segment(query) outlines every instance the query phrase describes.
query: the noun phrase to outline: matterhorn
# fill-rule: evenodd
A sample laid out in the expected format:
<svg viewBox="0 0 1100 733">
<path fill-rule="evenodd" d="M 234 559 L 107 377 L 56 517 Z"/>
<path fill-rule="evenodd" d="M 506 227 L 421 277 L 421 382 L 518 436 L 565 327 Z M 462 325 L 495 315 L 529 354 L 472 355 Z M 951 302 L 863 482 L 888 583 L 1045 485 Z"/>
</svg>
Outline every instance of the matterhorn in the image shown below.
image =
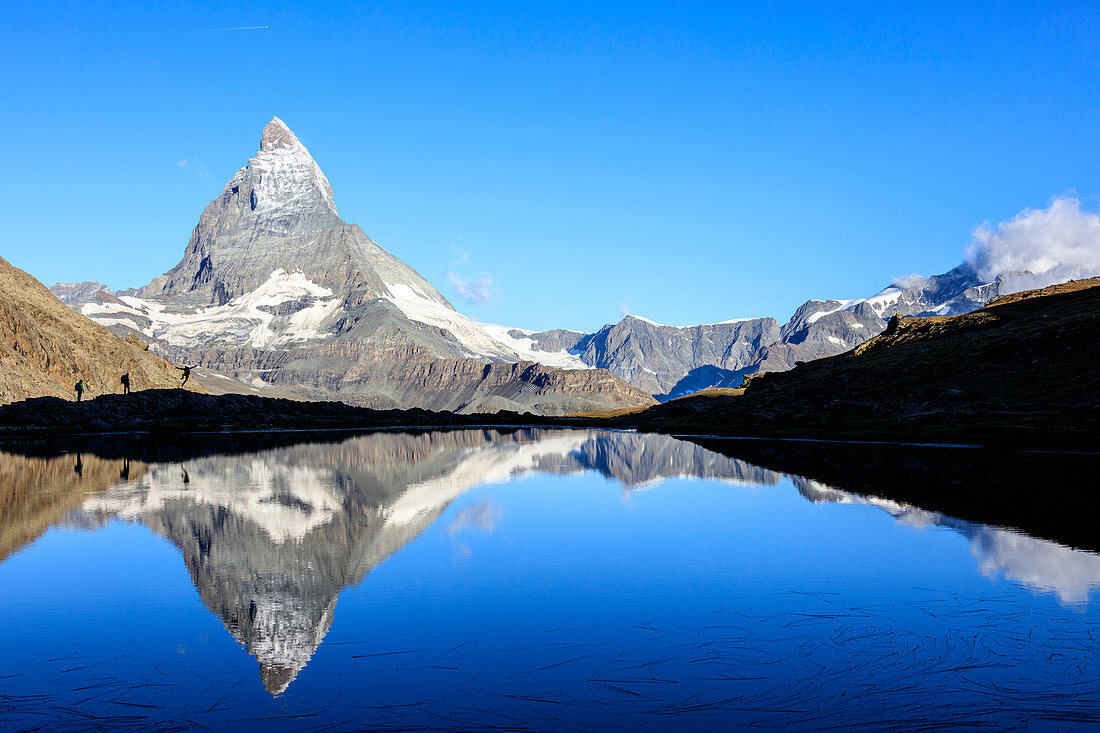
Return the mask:
<svg viewBox="0 0 1100 733">
<path fill-rule="evenodd" d="M 179 264 L 141 288 L 116 294 L 104 289 L 74 307 L 123 336 L 133 334 L 173 361 L 202 365 L 213 374 L 263 392 L 315 399 L 336 399 L 379 408 L 418 407 L 466 412 L 508 410 L 553 414 L 651 404 L 650 395 L 603 370 L 592 369 L 570 354 L 547 354 L 541 365 L 520 351 L 532 342 L 478 325 L 460 313 L 421 275 L 338 215 L 332 187 L 312 155 L 277 116 L 262 129 L 260 149 L 202 212 Z"/>
</svg>

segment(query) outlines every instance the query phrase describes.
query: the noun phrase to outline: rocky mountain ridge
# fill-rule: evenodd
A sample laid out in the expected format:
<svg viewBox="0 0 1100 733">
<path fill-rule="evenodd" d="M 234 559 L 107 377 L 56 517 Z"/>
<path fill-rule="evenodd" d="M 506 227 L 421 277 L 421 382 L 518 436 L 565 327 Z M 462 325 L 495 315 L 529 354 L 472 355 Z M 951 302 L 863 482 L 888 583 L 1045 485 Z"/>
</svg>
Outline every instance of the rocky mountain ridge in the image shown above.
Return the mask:
<svg viewBox="0 0 1100 733">
<path fill-rule="evenodd" d="M 1100 362 L 1094 357 L 1100 333 L 1100 278 L 1091 278 L 998 297 L 979 310 L 952 316 L 892 317 L 885 331 L 848 352 L 800 364 L 792 370 L 751 375 L 743 389 L 707 391 L 677 399 L 622 418 L 621 424 L 641 429 L 745 436 L 952 443 L 1094 451 L 1100 434 Z"/>
<path fill-rule="evenodd" d="M 85 315 L 121 334 L 143 339 L 156 352 L 178 361 L 214 369 L 258 389 L 387 409 L 415 407 L 472 412 L 505 409 L 553 414 L 651 404 L 653 399 L 642 390 L 568 355 L 551 358 L 548 365 L 533 364 L 511 345 L 516 339 L 492 333 L 462 315 L 422 276 L 337 214 L 332 187 L 311 154 L 277 116 L 263 128 L 259 152 L 229 180 L 220 195 L 205 208 L 178 265 L 140 289 L 118 293 L 89 284 L 57 286 L 57 293 Z"/>
<path fill-rule="evenodd" d="M 848 300 L 810 300 L 804 303 L 784 325 L 771 317 L 744 319 L 682 327 L 668 326 L 632 314 L 591 334 L 558 330 L 524 334 L 546 352 L 567 352 L 590 366 L 607 370 L 665 401 L 710 387 L 738 387 L 745 376 L 766 371 L 785 371 L 802 362 L 843 353 L 881 333 L 892 316 L 956 315 L 978 309 L 1001 291 L 1001 278 L 984 284 L 972 268 L 964 264 L 949 272 L 902 285 L 892 285 L 870 297 Z"/>
</svg>

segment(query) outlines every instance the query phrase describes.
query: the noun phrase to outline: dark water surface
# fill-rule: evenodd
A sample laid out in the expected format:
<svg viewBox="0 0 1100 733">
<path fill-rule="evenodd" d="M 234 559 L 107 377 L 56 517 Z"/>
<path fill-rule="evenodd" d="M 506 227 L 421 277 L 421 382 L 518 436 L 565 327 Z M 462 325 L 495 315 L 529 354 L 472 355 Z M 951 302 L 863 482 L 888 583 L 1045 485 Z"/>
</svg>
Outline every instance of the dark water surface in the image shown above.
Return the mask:
<svg viewBox="0 0 1100 733">
<path fill-rule="evenodd" d="M 1100 726 L 1100 555 L 1021 532 L 957 518 L 890 498 L 890 486 L 860 494 L 801 475 L 787 475 L 705 447 L 666 436 L 580 430 L 468 431 L 266 438 L 250 445 L 221 436 L 170 444 L 9 446 L 0 458 L 0 730 L 227 730 L 727 730 L 750 725 L 785 730 L 841 728 L 1078 730 Z M 1058 477 L 1059 456 L 1030 458 L 1023 476 L 1008 458 L 998 463 L 1014 482 L 1043 494 Z M 899 481 L 919 469 L 897 458 Z"/>
</svg>

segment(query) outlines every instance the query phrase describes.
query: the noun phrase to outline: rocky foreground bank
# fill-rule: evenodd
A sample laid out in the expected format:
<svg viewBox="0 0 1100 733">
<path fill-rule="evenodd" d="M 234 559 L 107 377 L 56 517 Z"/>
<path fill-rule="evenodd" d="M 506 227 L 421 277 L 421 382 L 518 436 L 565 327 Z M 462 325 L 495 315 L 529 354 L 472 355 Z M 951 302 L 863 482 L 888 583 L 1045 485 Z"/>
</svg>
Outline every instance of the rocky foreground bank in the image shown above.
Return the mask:
<svg viewBox="0 0 1100 733">
<path fill-rule="evenodd" d="M 233 430 L 366 429 L 400 426 L 444 427 L 547 424 L 558 419 L 512 412 L 464 415 L 419 409 L 397 410 L 378 410 L 334 402 L 307 401 L 234 394 L 213 395 L 192 393 L 177 389 L 150 389 L 126 395 L 108 394 L 80 402 L 49 397 L 35 398 L 0 406 L 0 438 L 10 438 L 131 431 L 155 434 Z"/>
</svg>

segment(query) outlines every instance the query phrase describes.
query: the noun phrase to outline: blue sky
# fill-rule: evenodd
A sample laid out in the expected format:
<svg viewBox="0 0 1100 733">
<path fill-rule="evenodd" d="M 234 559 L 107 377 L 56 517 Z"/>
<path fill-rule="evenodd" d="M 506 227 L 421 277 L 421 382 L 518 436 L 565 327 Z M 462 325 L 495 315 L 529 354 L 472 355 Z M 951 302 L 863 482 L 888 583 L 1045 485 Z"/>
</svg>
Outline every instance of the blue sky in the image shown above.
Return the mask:
<svg viewBox="0 0 1100 733">
<path fill-rule="evenodd" d="M 1070 191 L 1089 205 L 1100 192 L 1100 7 L 1093 3 L 991 4 L 612 3 L 340 4 L 220 2 L 202 10 L 183 3 L 6 3 L 0 18 L 0 135 L 4 141 L 0 202 L 4 223 L 0 255 L 44 281 L 100 280 L 116 288 L 142 284 L 176 264 L 202 209 L 257 149 L 260 130 L 273 114 L 282 117 L 311 151 L 333 184 L 340 214 L 418 270 L 473 318 L 533 328 L 593 328 L 619 319 L 621 308 L 673 325 L 756 315 L 786 317 L 808 297 L 856 297 L 873 293 L 899 275 L 942 272 L 961 262 L 974 227 L 1004 220 Z M 492 278 L 490 301 L 467 304 L 452 283 Z M 214 30 L 265 25 L 267 30 Z"/>
</svg>

